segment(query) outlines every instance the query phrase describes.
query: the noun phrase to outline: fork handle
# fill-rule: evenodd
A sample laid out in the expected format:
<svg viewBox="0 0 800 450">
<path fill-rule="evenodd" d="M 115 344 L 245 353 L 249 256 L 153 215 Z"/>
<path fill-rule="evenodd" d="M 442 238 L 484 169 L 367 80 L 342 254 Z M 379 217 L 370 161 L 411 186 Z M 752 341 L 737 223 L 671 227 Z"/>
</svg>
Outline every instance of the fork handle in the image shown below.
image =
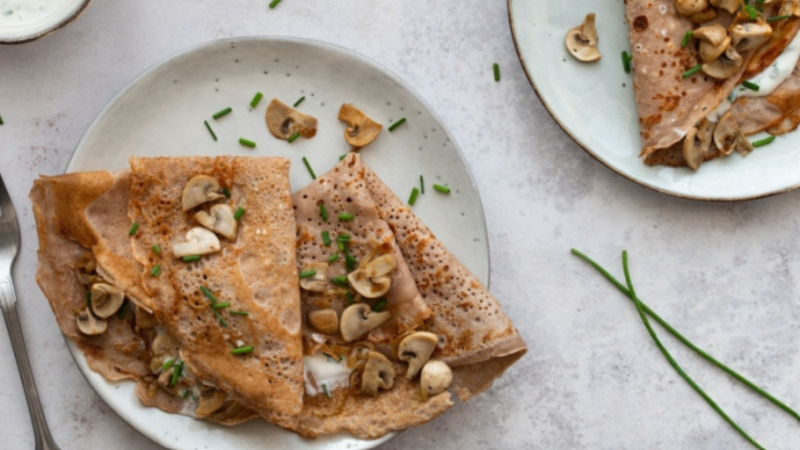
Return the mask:
<svg viewBox="0 0 800 450">
<path fill-rule="evenodd" d="M 16 307 L 16 296 L 11 280 L 0 280 L 0 304 L 3 310 L 4 316 L 23 386 L 34 430 L 36 450 L 59 450 L 50 434 L 39 398 L 27 353 Z"/>
</svg>

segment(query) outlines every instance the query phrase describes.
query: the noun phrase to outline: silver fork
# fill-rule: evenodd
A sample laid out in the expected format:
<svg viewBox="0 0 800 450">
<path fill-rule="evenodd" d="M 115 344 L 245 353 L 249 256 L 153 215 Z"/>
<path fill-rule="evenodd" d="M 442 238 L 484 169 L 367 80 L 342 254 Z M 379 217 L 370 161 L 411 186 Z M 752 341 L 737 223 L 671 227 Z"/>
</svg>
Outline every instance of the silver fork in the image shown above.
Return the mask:
<svg viewBox="0 0 800 450">
<path fill-rule="evenodd" d="M 17 217 L 8 192 L 0 175 L 0 302 L 20 374 L 34 430 L 36 450 L 60 450 L 52 438 L 49 431 L 39 398 L 27 353 L 16 307 L 17 302 L 11 274 L 11 269 L 18 253 L 20 242 L 20 235 Z"/>
</svg>

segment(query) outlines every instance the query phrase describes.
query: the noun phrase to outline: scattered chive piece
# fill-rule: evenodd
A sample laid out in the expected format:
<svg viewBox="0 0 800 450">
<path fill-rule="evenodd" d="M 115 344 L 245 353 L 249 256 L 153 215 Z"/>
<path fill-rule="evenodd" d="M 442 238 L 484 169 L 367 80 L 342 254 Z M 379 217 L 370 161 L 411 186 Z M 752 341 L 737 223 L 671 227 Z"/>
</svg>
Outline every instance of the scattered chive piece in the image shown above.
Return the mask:
<svg viewBox="0 0 800 450">
<path fill-rule="evenodd" d="M 133 222 L 129 230 L 129 236 L 133 236 L 136 232 L 137 231 L 139 226 L 138 222 Z"/>
<path fill-rule="evenodd" d="M 253 346 L 247 346 L 245 347 L 241 347 L 233 349 L 232 350 L 232 354 L 236 355 L 240 355 L 249 353 L 253 352 L 254 348 Z"/>
<path fill-rule="evenodd" d="M 234 219 L 238 221 L 238 219 L 239 221 L 245 212 L 245 209 L 242 207 L 238 207 L 234 214 Z"/>
<path fill-rule="evenodd" d="M 338 260 L 339 256 L 339 254 L 335 252 L 336 253 L 331 254 L 328 259 L 328 263 L 332 263 Z"/>
<path fill-rule="evenodd" d="M 391 132 L 401 125 L 406 122 L 406 118 L 404 117 L 397 121 L 388 128 L 388 131 Z"/>
<path fill-rule="evenodd" d="M 320 208 L 320 214 L 323 220 L 323 221 L 327 222 L 328 220 L 328 216 L 326 208 L 324 204 L 320 204 L 319 210 Z"/>
<path fill-rule="evenodd" d="M 493 64 L 493 68 L 494 80 L 497 82 L 501 81 L 500 80 L 500 70 L 498 62 Z"/>
<path fill-rule="evenodd" d="M 412 206 L 414 205 L 420 192 L 416 187 L 414 187 L 410 195 L 408 202 L 409 205 Z"/>
<path fill-rule="evenodd" d="M 621 55 L 622 58 L 623 68 L 626 73 L 628 73 L 631 71 L 630 60 L 631 62 L 630 57 L 627 51 L 623 51 Z"/>
<path fill-rule="evenodd" d="M 180 376 L 181 376 L 183 367 L 183 362 L 181 361 L 177 361 L 172 368 L 173 371 L 171 379 L 171 385 L 176 385 Z"/>
<path fill-rule="evenodd" d="M 692 30 L 688 30 L 684 35 L 684 36 L 681 43 L 681 47 L 685 48 L 688 44 L 693 35 L 693 31 Z"/>
<path fill-rule="evenodd" d="M 299 278 L 302 279 L 312 277 L 317 274 L 317 270 L 309 269 L 311 270 L 306 270 L 299 273 Z"/>
<path fill-rule="evenodd" d="M 313 180 L 314 178 L 315 181 L 316 177 L 315 173 L 310 165 L 310 164 L 305 156 L 302 159 L 304 164 L 312 178 Z"/>
<path fill-rule="evenodd" d="M 173 358 L 169 358 L 163 363 L 162 367 L 162 371 L 166 371 L 168 370 L 175 364 L 175 360 Z"/>
<path fill-rule="evenodd" d="M 327 385 L 326 383 L 322 383 L 322 388 L 325 394 L 329 399 L 333 397 L 332 396 L 328 389 Z"/>
<path fill-rule="evenodd" d="M 230 303 L 228 302 L 224 302 L 222 303 L 214 303 L 210 306 L 215 309 L 221 309 L 226 308 L 230 306 Z"/>
<path fill-rule="evenodd" d="M 347 287 L 348 285 L 347 277 L 345 276 L 338 276 L 331 279 L 332 283 L 342 287 Z"/>
<path fill-rule="evenodd" d="M 299 132 L 295 132 L 287 139 L 289 143 L 291 143 L 295 141 L 300 135 Z"/>
<path fill-rule="evenodd" d="M 218 140 L 216 135 L 215 133 L 209 124 L 208 121 L 204 121 L 204 123 L 207 129 L 211 135 L 214 141 L 216 141 Z"/>
<path fill-rule="evenodd" d="M 1 115 L 0 117 L 0 125 L 4 125 L 4 123 Z"/>
<path fill-rule="evenodd" d="M 252 100 L 251 100 L 250 104 L 251 108 L 256 108 L 263 96 L 264 95 L 260 92 L 257 92 Z"/>
<path fill-rule="evenodd" d="M 354 257 L 347 253 L 345 253 L 346 268 L 351 271 L 354 270 L 358 262 Z"/>
<path fill-rule="evenodd" d="M 151 272 L 150 273 L 152 277 L 157 277 L 160 273 L 160 269 L 161 271 L 160 265 L 155 265 L 151 270 Z"/>
<path fill-rule="evenodd" d="M 231 198 L 231 194 L 230 190 L 226 187 L 223 187 L 222 190 L 224 196 L 229 199 Z"/>
<path fill-rule="evenodd" d="M 346 154 L 342 154 L 344 155 L 340 155 L 339 160 L 340 161 L 341 161 L 348 155 Z"/>
<path fill-rule="evenodd" d="M 323 244 L 326 246 L 330 246 L 331 242 L 329 233 L 327 230 L 323 230 L 321 234 L 323 240 Z"/>
<path fill-rule="evenodd" d="M 742 84 L 743 86 L 747 88 L 755 91 L 759 91 L 760 90 L 760 86 L 757 84 L 753 83 L 749 81 L 744 81 Z"/>
<path fill-rule="evenodd" d="M 772 143 L 776 138 L 776 136 L 769 136 L 769 137 L 753 142 L 752 143 L 753 147 L 755 148 L 763 146 Z"/>
<path fill-rule="evenodd" d="M 158 254 L 162 253 L 161 252 L 160 246 L 156 244 L 151 247 L 153 252 L 153 253 Z"/>
<path fill-rule="evenodd" d="M 772 22 L 787 19 L 793 17 L 790 15 L 781 15 L 779 16 L 773 16 L 766 19 L 767 21 L 768 22 Z M 0 119 L 0 124 L 2 124 L 2 122 Z"/>
<path fill-rule="evenodd" d="M 182 389 L 180 393 L 181 398 L 186 399 L 189 393 L 188 389 Z"/>
<path fill-rule="evenodd" d="M 337 240 L 337 247 L 340 252 L 344 252 L 345 250 L 344 242 L 340 241 Z"/>
<path fill-rule="evenodd" d="M 118 315 L 119 320 L 124 320 L 127 314 L 128 304 L 128 300 L 124 301 L 120 308 Z"/>
<path fill-rule="evenodd" d="M 682 74 L 682 78 L 687 78 L 695 74 L 701 70 L 702 70 L 702 65 L 699 64 L 695 66 L 686 71 Z"/>
<path fill-rule="evenodd" d="M 191 256 L 186 256 L 182 257 L 182 261 L 186 263 L 199 261 L 201 258 L 201 256 L 199 255 L 189 255 Z"/>
<path fill-rule="evenodd" d="M 217 303 L 219 302 L 215 295 L 207 288 L 205 286 L 201 285 L 199 289 L 200 289 L 201 293 L 213 303 Z"/>
<path fill-rule="evenodd" d="M 249 315 L 249 312 L 245 311 L 241 311 L 237 310 L 235 311 L 233 310 L 228 312 L 233 315 L 238 315 L 245 316 Z"/>
<path fill-rule="evenodd" d="M 382 311 L 385 307 L 387 303 L 388 302 L 384 299 L 380 300 L 372 309 L 374 312 L 378 312 Z"/>
<path fill-rule="evenodd" d="M 304 101 L 306 97 L 304 96 L 303 96 L 297 100 L 293 105 L 295 108 L 299 105 Z"/>
<path fill-rule="evenodd" d="M 423 176 L 421 174 L 420 177 L 420 190 L 423 195 L 425 193 L 424 180 Z"/>
<path fill-rule="evenodd" d="M 86 302 L 87 308 L 91 308 L 91 290 L 87 290 L 86 295 Z"/>
<path fill-rule="evenodd" d="M 353 296 L 352 295 L 350 291 L 346 292 L 346 297 L 348 304 L 348 305 L 352 305 L 354 302 Z"/>
<path fill-rule="evenodd" d="M 348 242 L 351 240 L 351 236 L 349 234 L 343 233 L 339 233 L 337 237 L 337 240 L 341 242 Z"/>
<path fill-rule="evenodd" d="M 276 5 L 277 7 L 278 2 L 279 4 L 281 0 L 274 0 L 269 4 L 269 8 L 271 9 L 275 8 Z"/>
<path fill-rule="evenodd" d="M 756 10 L 753 6 L 747 5 L 743 7 L 743 11 L 747 13 L 749 16 L 750 20 L 755 20 L 757 17 L 757 12 Z"/>
<path fill-rule="evenodd" d="M 255 148 L 256 147 L 256 143 L 253 141 L 243 138 L 240 137 L 239 139 L 239 143 L 244 146 L 251 148 Z"/>
<path fill-rule="evenodd" d="M 442 185 L 437 184 L 433 184 L 433 188 L 437 191 L 445 194 L 449 194 L 451 191 L 449 187 Z"/>
<path fill-rule="evenodd" d="M 339 214 L 338 215 L 338 219 L 341 221 L 351 221 L 355 218 L 354 217 L 352 214 L 348 213 L 341 213 Z"/>
<path fill-rule="evenodd" d="M 215 120 L 220 118 L 232 112 L 232 107 L 228 107 L 224 109 L 220 111 L 219 111 L 212 116 Z"/>
<path fill-rule="evenodd" d="M 212 310 L 223 328 L 228 328 L 228 324 L 220 314 L 217 310 L 212 308 Z"/>
</svg>

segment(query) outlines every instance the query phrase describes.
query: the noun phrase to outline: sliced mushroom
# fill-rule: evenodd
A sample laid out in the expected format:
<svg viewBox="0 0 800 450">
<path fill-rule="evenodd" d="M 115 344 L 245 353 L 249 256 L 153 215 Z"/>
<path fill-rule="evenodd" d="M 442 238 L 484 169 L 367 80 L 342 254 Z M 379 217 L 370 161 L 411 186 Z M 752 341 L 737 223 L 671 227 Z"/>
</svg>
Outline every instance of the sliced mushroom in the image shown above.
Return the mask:
<svg viewBox="0 0 800 450">
<path fill-rule="evenodd" d="M 724 80 L 730 77 L 736 73 L 742 65 L 743 61 L 742 57 L 732 45 L 726 48 L 722 55 L 712 62 L 704 63 L 702 66 L 702 71 L 710 77 L 718 81 Z"/>
<path fill-rule="evenodd" d="M 157 334 L 157 335 L 153 340 L 151 346 L 151 352 L 152 356 L 151 361 L 151 369 L 154 371 L 160 371 L 164 363 L 169 359 L 177 360 L 179 356 L 179 350 L 180 346 L 179 342 L 167 333 L 162 332 Z"/>
<path fill-rule="evenodd" d="M 173 245 L 173 253 L 175 257 L 179 257 L 197 255 L 202 255 L 219 252 L 221 248 L 220 242 L 215 233 L 203 227 L 194 227 L 187 232 L 186 237 L 187 242 L 183 243 L 178 243 Z"/>
<path fill-rule="evenodd" d="M 683 147 L 683 156 L 688 166 L 696 171 L 705 159 L 710 147 L 711 142 L 713 138 L 713 131 L 715 124 L 708 120 L 704 119 L 700 124 L 690 129 L 685 137 Z"/>
<path fill-rule="evenodd" d="M 315 292 L 325 292 L 327 285 L 326 281 L 327 277 L 328 264 L 324 262 L 315 262 L 304 266 L 303 271 L 314 270 L 316 274 L 305 278 L 300 278 L 300 287 L 308 291 Z"/>
<path fill-rule="evenodd" d="M 721 151 L 723 155 L 730 155 L 735 149 L 744 156 L 753 150 L 753 146 L 741 131 L 734 119 L 731 110 L 721 117 L 714 130 L 714 142 L 717 148 Z"/>
<path fill-rule="evenodd" d="M 233 240 L 237 232 L 238 223 L 234 216 L 234 211 L 232 207 L 226 204 L 216 204 L 210 208 L 210 214 L 205 211 L 198 211 L 194 216 L 197 221 L 202 225 L 207 228 L 228 239 Z"/>
<path fill-rule="evenodd" d="M 742 0 L 708 0 L 712 5 L 724 10 L 731 14 L 735 14 L 739 7 Z"/>
<path fill-rule="evenodd" d="M 338 316 L 335 310 L 328 308 L 326 309 L 315 310 L 309 311 L 307 316 L 309 324 L 316 330 L 322 333 L 331 335 L 336 333 L 339 329 L 339 321 Z"/>
<path fill-rule="evenodd" d="M 709 5 L 707 0 L 676 0 L 675 3 L 676 8 L 679 14 L 683 16 L 690 16 L 694 14 L 699 13 L 707 9 Z"/>
<path fill-rule="evenodd" d="M 372 120 L 361 111 L 350 104 L 343 104 L 340 109 L 338 119 L 347 123 L 348 126 L 344 133 L 346 141 L 351 145 L 359 148 L 365 146 L 374 140 L 380 133 L 382 125 Z"/>
<path fill-rule="evenodd" d="M 772 33 L 772 28 L 767 22 L 747 22 L 735 25 L 730 29 L 730 33 L 732 40 L 732 44 L 738 52 L 742 53 L 757 49 L 771 37 Z"/>
<path fill-rule="evenodd" d="M 190 179 L 183 189 L 182 196 L 182 207 L 183 211 L 187 211 L 201 204 L 219 199 L 224 198 L 223 194 L 219 193 L 220 185 L 218 181 L 213 177 L 206 175 L 199 175 Z"/>
<path fill-rule="evenodd" d="M 692 36 L 699 40 L 699 49 L 700 55 L 704 62 L 710 62 L 718 58 L 727 48 L 731 41 L 725 28 L 719 24 L 714 24 L 701 27 L 694 31 Z"/>
<path fill-rule="evenodd" d="M 358 269 L 348 274 L 348 280 L 351 286 L 360 294 L 366 298 L 377 298 L 387 293 L 391 287 L 391 278 L 389 275 L 397 266 L 397 259 L 391 254 L 387 254 L 370 260 L 369 262 Z"/>
<path fill-rule="evenodd" d="M 311 116 L 301 113 L 278 100 L 279 99 L 273 99 L 267 109 L 266 114 L 266 121 L 269 131 L 277 138 L 286 140 L 296 132 L 306 138 L 312 138 L 316 133 L 317 119 Z"/>
<path fill-rule="evenodd" d="M 567 49 L 571 55 L 580 61 L 585 62 L 593 62 L 599 60 L 601 56 L 597 48 L 598 36 L 595 26 L 595 13 L 589 13 L 582 24 L 569 30 L 566 35 L 565 42 Z"/>
<path fill-rule="evenodd" d="M 196 415 L 200 417 L 205 417 L 217 411 L 224 403 L 228 395 L 224 391 L 212 388 L 202 393 L 198 399 L 198 403 L 195 412 Z"/>
<path fill-rule="evenodd" d="M 414 332 L 403 339 L 400 343 L 397 350 L 398 358 L 409 363 L 408 369 L 406 373 L 406 378 L 411 379 L 416 376 L 428 360 L 435 349 L 438 342 L 438 336 L 429 332 Z"/>
<path fill-rule="evenodd" d="M 373 312 L 370 306 L 365 303 L 357 303 L 348 307 L 342 312 L 340 324 L 340 328 L 343 339 L 347 342 L 353 341 L 386 322 L 392 317 L 390 311 Z"/>
<path fill-rule="evenodd" d="M 105 319 L 111 316 L 118 311 L 124 301 L 124 291 L 105 283 L 97 283 L 92 285 L 91 290 L 91 304 L 92 310 L 97 317 Z"/>
<path fill-rule="evenodd" d="M 452 371 L 445 362 L 438 360 L 429 360 L 422 369 L 421 378 L 421 387 L 430 395 L 435 395 L 441 393 L 450 386 L 453 376 Z"/>
<path fill-rule="evenodd" d="M 370 351 L 363 371 L 361 383 L 361 393 L 367 395 L 377 395 L 379 388 L 387 390 L 393 387 L 395 379 L 395 370 L 390 361 L 381 353 Z"/>
<path fill-rule="evenodd" d="M 397 259 L 393 254 L 389 253 L 373 259 L 363 267 L 368 277 L 378 277 L 390 274 L 398 265 Z"/>
<path fill-rule="evenodd" d="M 77 314 L 76 320 L 78 328 L 82 334 L 91 336 L 103 334 L 107 329 L 107 320 L 96 318 L 91 312 L 88 307 Z"/>
</svg>

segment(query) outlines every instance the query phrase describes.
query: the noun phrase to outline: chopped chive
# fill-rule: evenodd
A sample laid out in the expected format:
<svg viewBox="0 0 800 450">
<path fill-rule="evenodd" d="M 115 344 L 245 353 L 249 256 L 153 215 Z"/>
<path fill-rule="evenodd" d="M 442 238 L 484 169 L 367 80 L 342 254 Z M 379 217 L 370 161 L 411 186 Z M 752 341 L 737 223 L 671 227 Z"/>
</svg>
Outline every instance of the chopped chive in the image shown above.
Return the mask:
<svg viewBox="0 0 800 450">
<path fill-rule="evenodd" d="M 346 276 L 338 276 L 331 279 L 331 282 L 341 287 L 348 287 L 348 281 Z"/>
<path fill-rule="evenodd" d="M 337 240 L 341 242 L 348 242 L 351 240 L 351 236 L 349 234 L 343 233 L 339 233 L 337 237 Z"/>
<path fill-rule="evenodd" d="M 171 358 L 168 358 L 163 364 L 161 368 L 163 370 L 161 371 L 166 371 L 170 369 L 175 363 L 176 362 L 175 359 Z"/>
<path fill-rule="evenodd" d="M 325 394 L 329 399 L 333 397 L 332 396 L 328 388 L 326 383 L 322 383 L 322 388 Z"/>
<path fill-rule="evenodd" d="M 424 180 L 423 176 L 421 174 L 420 177 L 420 191 L 423 195 L 425 193 Z"/>
<path fill-rule="evenodd" d="M 181 398 L 186 399 L 189 393 L 189 390 L 187 389 L 182 389 L 180 393 Z"/>
<path fill-rule="evenodd" d="M 445 194 L 449 194 L 451 191 L 449 187 L 442 185 L 437 184 L 433 184 L 433 188 L 437 191 Z"/>
<path fill-rule="evenodd" d="M 209 124 L 208 121 L 204 121 L 205 126 L 211 135 L 214 141 L 216 141 L 218 140 L 216 135 L 215 133 Z"/>
<path fill-rule="evenodd" d="M 189 256 L 185 256 L 181 258 L 183 262 L 187 263 L 191 262 L 195 262 L 200 260 L 201 259 L 201 255 L 191 255 Z"/>
<path fill-rule="evenodd" d="M 153 252 L 153 253 L 158 254 L 162 253 L 161 252 L 160 246 L 156 244 L 151 247 Z"/>
<path fill-rule="evenodd" d="M 354 302 L 353 296 L 352 295 L 350 291 L 346 292 L 346 297 L 348 304 L 348 305 L 352 305 Z"/>
<path fill-rule="evenodd" d="M 129 236 L 133 236 L 137 231 L 139 226 L 138 222 L 133 222 L 129 230 Z"/>
<path fill-rule="evenodd" d="M 253 141 L 243 138 L 240 137 L 239 139 L 239 143 L 244 146 L 251 148 L 255 148 L 256 147 L 256 143 Z"/>
<path fill-rule="evenodd" d="M 339 214 L 338 215 L 338 219 L 341 221 L 351 221 L 355 218 L 354 217 L 352 214 L 348 213 L 341 213 Z"/>
<path fill-rule="evenodd" d="M 220 323 L 221 326 L 225 328 L 228 328 L 228 324 L 217 310 L 212 308 L 212 310 Z"/>
<path fill-rule="evenodd" d="M 234 214 L 234 219 L 238 221 L 238 219 L 239 221 L 245 212 L 245 209 L 242 207 L 238 207 Z"/>
<path fill-rule="evenodd" d="M 391 132 L 401 125 L 406 122 L 406 118 L 404 117 L 403 117 L 391 125 L 388 129 L 389 132 Z"/>
<path fill-rule="evenodd" d="M 693 30 L 688 30 L 684 35 L 684 36 L 681 42 L 681 47 L 685 48 L 688 45 L 689 41 L 693 36 Z"/>
<path fill-rule="evenodd" d="M 232 354 L 236 355 L 240 355 L 249 353 L 253 352 L 254 348 L 253 346 L 247 346 L 245 347 L 241 347 L 233 349 L 232 350 Z"/>
<path fill-rule="evenodd" d="M 750 19 L 751 20 L 755 20 L 757 17 L 757 13 L 756 9 L 752 6 L 748 5 L 743 6 L 743 11 L 747 13 Z"/>
<path fill-rule="evenodd" d="M 295 142 L 294 141 L 300 136 L 299 132 L 295 132 L 287 139 L 289 143 Z"/>
<path fill-rule="evenodd" d="M 498 62 L 493 64 L 493 68 L 494 80 L 497 82 L 501 81 L 500 80 L 500 70 Z"/>
<path fill-rule="evenodd" d="M 621 55 L 622 57 L 623 68 L 626 73 L 627 73 L 631 72 L 630 57 L 627 51 L 623 51 Z"/>
<path fill-rule="evenodd" d="M 233 310 L 228 312 L 233 315 L 247 316 L 249 313 L 250 312 L 240 310 Z"/>
<path fill-rule="evenodd" d="M 124 320 L 127 314 L 128 305 L 128 301 L 126 299 L 121 306 L 119 311 L 118 313 L 118 317 L 120 320 Z"/>
<path fill-rule="evenodd" d="M 312 277 L 317 274 L 317 270 L 309 269 L 311 270 L 306 270 L 299 273 L 299 278 L 302 279 Z"/>
<path fill-rule="evenodd" d="M 387 303 L 388 302 L 384 299 L 380 300 L 372 309 L 374 312 L 378 312 L 382 311 L 385 307 Z"/>
<path fill-rule="evenodd" d="M 178 361 L 173 365 L 172 369 L 173 371 L 171 379 L 171 385 L 176 385 L 180 376 L 182 375 L 183 367 L 183 363 L 182 361 Z"/>
<path fill-rule="evenodd" d="M 338 260 L 339 256 L 340 255 L 336 252 L 335 252 L 328 257 L 328 263 L 332 263 Z"/>
<path fill-rule="evenodd" d="M 200 285 L 200 290 L 203 295 L 213 303 L 217 303 L 219 302 L 217 298 L 209 289 L 202 285 Z"/>
<path fill-rule="evenodd" d="M 301 104 L 305 99 L 307 97 L 303 96 L 297 100 L 293 105 L 295 108 Z"/>
<path fill-rule="evenodd" d="M 4 125 L 4 123 L 1 115 L 0 117 L 0 125 Z"/>
<path fill-rule="evenodd" d="M 412 206 L 414 205 L 420 192 L 416 187 L 414 187 L 410 195 L 408 202 L 409 205 Z"/>
<path fill-rule="evenodd" d="M 758 91 L 760 90 L 760 86 L 759 85 L 746 80 L 741 84 L 745 87 L 754 91 Z"/>
<path fill-rule="evenodd" d="M 260 92 L 257 92 L 253 98 L 250 103 L 251 108 L 256 108 L 263 96 L 264 95 Z"/>
<path fill-rule="evenodd" d="M 157 277 L 160 273 L 160 269 L 161 271 L 160 265 L 156 265 L 151 269 L 150 273 L 152 277 Z"/>
<path fill-rule="evenodd" d="M 339 156 L 339 161 L 342 161 L 347 155 L 348 154 L 344 154 Z"/>
<path fill-rule="evenodd" d="M 330 246 L 331 242 L 329 233 L 327 230 L 323 230 L 321 234 L 321 236 L 323 240 L 323 244 L 326 246 Z"/>
<path fill-rule="evenodd" d="M 222 190 L 224 196 L 228 199 L 232 198 L 231 197 L 231 193 L 230 190 L 226 187 L 223 187 Z"/>
<path fill-rule="evenodd" d="M 316 177 L 315 173 L 310 165 L 310 164 L 305 156 L 302 159 L 304 164 L 312 178 L 313 180 L 314 178 L 315 181 Z"/>
<path fill-rule="evenodd" d="M 269 8 L 272 9 L 276 7 L 281 0 L 274 0 L 269 4 Z"/>
<path fill-rule="evenodd" d="M 701 70 L 702 70 L 702 65 L 699 64 L 695 66 L 686 71 L 682 74 L 682 78 L 687 78 L 695 74 Z"/>
<path fill-rule="evenodd" d="M 752 144 L 754 148 L 763 146 L 772 143 L 776 138 L 776 136 L 769 136 L 769 137 L 753 142 L 752 143 Z"/>
<path fill-rule="evenodd" d="M 346 268 L 351 271 L 354 270 L 358 262 L 355 258 L 348 253 L 345 253 L 345 256 Z"/>
<path fill-rule="evenodd" d="M 344 252 L 345 250 L 345 243 L 342 241 L 338 241 L 337 239 L 337 247 L 340 252 Z"/>
<path fill-rule="evenodd" d="M 224 302 L 222 303 L 212 303 L 211 307 L 214 309 L 220 309 L 227 308 L 231 305 L 230 304 L 229 302 Z"/>
<path fill-rule="evenodd" d="M 224 109 L 219 111 L 212 116 L 215 120 L 220 118 L 232 112 L 232 107 L 228 107 Z"/>
<path fill-rule="evenodd" d="M 91 290 L 87 290 L 86 295 L 86 302 L 87 308 L 91 308 Z"/>
<path fill-rule="evenodd" d="M 787 19 L 793 17 L 790 15 L 781 15 L 779 16 L 773 16 L 766 19 L 767 21 L 768 22 L 772 22 Z M 0 123 L 1 124 L 2 124 L 1 120 Z"/>
<path fill-rule="evenodd" d="M 324 204 L 325 203 L 319 205 L 320 212 L 320 216 L 322 217 L 323 221 L 327 222 L 328 220 L 328 216 L 326 208 Z"/>
</svg>

